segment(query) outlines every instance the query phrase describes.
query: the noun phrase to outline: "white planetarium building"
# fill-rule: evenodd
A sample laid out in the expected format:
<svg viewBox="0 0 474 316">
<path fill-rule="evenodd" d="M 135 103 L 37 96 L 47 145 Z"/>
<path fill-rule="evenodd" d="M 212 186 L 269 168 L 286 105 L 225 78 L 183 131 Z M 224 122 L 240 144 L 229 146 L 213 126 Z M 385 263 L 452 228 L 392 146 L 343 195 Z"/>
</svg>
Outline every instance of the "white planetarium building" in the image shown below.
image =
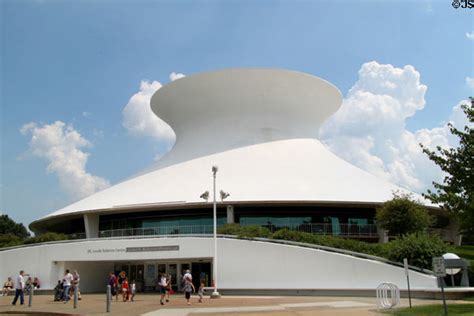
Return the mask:
<svg viewBox="0 0 474 316">
<path fill-rule="evenodd" d="M 180 288 L 179 277 L 183 270 L 191 268 L 194 280 L 204 279 L 210 286 L 212 282 L 214 247 L 212 236 L 212 166 L 218 166 L 217 188 L 230 194 L 225 200 L 218 196 L 217 214 L 218 224 L 262 225 L 273 231 L 283 228 L 375 241 L 382 237 L 374 222 L 376 207 L 392 197 L 393 192 L 405 190 L 380 179 L 352 165 L 333 154 L 318 139 L 318 130 L 322 123 L 340 107 L 342 100 L 340 91 L 327 81 L 301 72 L 269 69 L 232 69 L 198 74 L 177 80 L 159 89 L 150 100 L 153 112 L 172 127 L 176 135 L 175 147 L 153 167 L 141 174 L 70 205 L 33 222 L 29 228 L 38 233 L 50 231 L 68 234 L 77 239 L 0 250 L 0 279 L 15 275 L 20 268 L 41 279 L 45 288 L 52 288 L 62 276 L 65 269 L 77 269 L 81 274 L 81 284 L 83 292 L 104 291 L 108 272 L 126 271 L 142 291 L 154 290 L 158 273 L 165 272 L 173 275 L 173 287 Z M 266 240 L 244 240 L 221 235 L 218 239 L 218 286 L 221 291 L 253 290 L 258 291 L 371 290 L 385 280 L 405 289 L 406 281 L 403 268 L 372 257 L 354 255 L 332 249 Z M 411 283 L 414 289 L 437 289 L 436 278 L 428 274 L 412 270 Z M 206 190 L 210 192 L 209 201 L 201 198 Z M 436 206 L 426 204 L 436 214 Z"/>
</svg>

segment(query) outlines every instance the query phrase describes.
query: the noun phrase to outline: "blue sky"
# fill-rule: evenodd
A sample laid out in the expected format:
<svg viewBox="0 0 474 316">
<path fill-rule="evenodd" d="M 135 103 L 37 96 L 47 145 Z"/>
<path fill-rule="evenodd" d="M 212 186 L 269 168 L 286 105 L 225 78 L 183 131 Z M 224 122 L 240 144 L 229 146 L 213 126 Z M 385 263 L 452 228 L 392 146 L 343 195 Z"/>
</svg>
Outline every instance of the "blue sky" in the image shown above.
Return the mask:
<svg viewBox="0 0 474 316">
<path fill-rule="evenodd" d="M 473 93 L 474 66 L 473 11 L 468 9 L 453 9 L 450 1 L 160 1 L 4 1 L 0 4 L 1 35 L 0 39 L 1 65 L 1 156 L 0 211 L 26 224 L 66 205 L 76 199 L 66 192 L 56 171 L 45 170 L 51 161 L 35 152 L 30 142 L 36 131 L 57 121 L 62 122 L 90 143 L 80 150 L 88 154 L 85 169 L 88 173 L 106 180 L 112 185 L 147 167 L 169 147 L 169 140 L 150 136 L 133 134 L 123 126 L 125 108 L 144 80 L 168 83 L 170 72 L 187 74 L 232 67 L 268 67 L 298 70 L 324 78 L 337 86 L 349 101 L 348 90 L 358 82 L 363 83 L 359 70 L 369 68 L 379 74 L 397 72 L 379 65 L 391 65 L 399 70 L 410 64 L 415 70 L 405 70 L 420 80 L 416 87 L 427 86 L 416 111 L 403 116 L 404 131 L 423 137 L 418 131 L 439 129 L 453 114 L 453 107 Z M 383 168 L 390 180 L 409 187 L 411 182 L 389 177 L 397 157 L 386 158 L 384 146 L 372 147 L 372 156 L 382 159 Z M 337 152 L 338 135 L 329 135 L 327 144 Z M 37 126 L 21 134 L 22 126 L 33 121 Z M 377 63 L 374 67 L 362 67 L 373 60 Z M 357 156 L 349 153 L 348 160 Z M 374 140 L 386 137 L 379 134 Z M 423 183 L 415 187 L 422 190 Z"/>
</svg>

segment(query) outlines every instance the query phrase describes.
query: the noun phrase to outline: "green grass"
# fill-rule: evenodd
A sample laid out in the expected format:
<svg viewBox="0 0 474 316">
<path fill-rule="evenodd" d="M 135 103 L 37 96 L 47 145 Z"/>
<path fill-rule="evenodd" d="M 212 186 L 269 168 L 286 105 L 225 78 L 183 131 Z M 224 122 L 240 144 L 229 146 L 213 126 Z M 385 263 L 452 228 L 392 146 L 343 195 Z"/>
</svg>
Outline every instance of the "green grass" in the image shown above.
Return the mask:
<svg viewBox="0 0 474 316">
<path fill-rule="evenodd" d="M 470 246 L 466 245 L 467 246 L 463 246 L 453 247 L 453 251 L 459 256 L 466 259 L 470 260 L 471 262 L 474 261 L 474 246 Z"/>
<path fill-rule="evenodd" d="M 418 306 L 411 308 L 407 308 L 395 309 L 387 312 L 387 314 L 397 316 L 444 316 L 444 310 L 442 302 L 440 300 L 440 304 L 432 305 Z M 474 315 L 474 304 L 448 304 L 448 316 L 460 315 L 465 316 L 471 315 L 470 316 Z"/>
</svg>

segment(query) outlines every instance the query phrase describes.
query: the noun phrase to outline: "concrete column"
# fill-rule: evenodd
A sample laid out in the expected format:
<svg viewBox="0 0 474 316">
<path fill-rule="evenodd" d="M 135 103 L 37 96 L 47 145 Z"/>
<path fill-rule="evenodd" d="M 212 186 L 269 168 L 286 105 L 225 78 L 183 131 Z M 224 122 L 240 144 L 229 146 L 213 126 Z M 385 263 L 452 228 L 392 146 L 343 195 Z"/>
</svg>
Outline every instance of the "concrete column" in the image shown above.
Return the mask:
<svg viewBox="0 0 474 316">
<path fill-rule="evenodd" d="M 379 243 L 388 243 L 389 240 L 388 235 L 388 231 L 382 228 L 378 225 L 377 224 L 377 229 L 379 237 Z"/>
<path fill-rule="evenodd" d="M 227 205 L 227 224 L 230 224 L 235 223 L 234 213 L 234 209 L 232 205 Z"/>
<path fill-rule="evenodd" d="M 177 279 L 178 291 L 181 291 L 182 289 L 182 276 L 183 278 L 181 263 L 177 263 Z"/>
<path fill-rule="evenodd" d="M 83 217 L 84 217 L 84 221 L 86 234 L 86 238 L 98 238 L 99 230 L 99 215 L 97 214 L 84 214 Z"/>
</svg>

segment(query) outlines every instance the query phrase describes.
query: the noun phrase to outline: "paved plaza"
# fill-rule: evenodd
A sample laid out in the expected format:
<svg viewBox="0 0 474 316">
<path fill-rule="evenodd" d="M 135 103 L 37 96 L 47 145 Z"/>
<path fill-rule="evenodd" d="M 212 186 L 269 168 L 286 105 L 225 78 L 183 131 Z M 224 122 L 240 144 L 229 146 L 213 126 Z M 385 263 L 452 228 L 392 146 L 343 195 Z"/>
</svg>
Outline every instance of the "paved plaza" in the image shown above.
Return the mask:
<svg viewBox="0 0 474 316">
<path fill-rule="evenodd" d="M 357 316 L 366 315 L 380 315 L 376 309 L 375 298 L 348 297 L 292 296 L 279 297 L 275 296 L 224 296 L 219 299 L 204 298 L 203 302 L 199 304 L 196 296 L 192 296 L 192 304 L 188 306 L 183 296 L 178 294 L 172 296 L 171 301 L 163 306 L 159 305 L 159 296 L 155 294 L 142 294 L 137 296 L 134 302 L 113 301 L 110 314 L 105 313 L 106 306 L 105 295 L 95 294 L 83 295 L 83 300 L 79 301 L 77 309 L 73 309 L 73 301 L 66 303 L 53 301 L 51 295 L 40 295 L 34 296 L 33 306 L 28 308 L 28 297 L 25 297 L 25 303 L 22 307 L 18 302 L 16 306 L 11 306 L 12 296 L 0 297 L 0 315 L 17 314 L 58 315 L 126 315 L 163 316 L 213 316 L 217 315 L 234 316 L 243 315 L 247 316 L 266 315 L 284 316 L 341 315 Z M 424 304 L 441 303 L 441 301 L 427 300 L 416 300 L 412 301 L 415 306 Z M 401 306 L 408 306 L 408 300 L 402 299 Z"/>
</svg>

